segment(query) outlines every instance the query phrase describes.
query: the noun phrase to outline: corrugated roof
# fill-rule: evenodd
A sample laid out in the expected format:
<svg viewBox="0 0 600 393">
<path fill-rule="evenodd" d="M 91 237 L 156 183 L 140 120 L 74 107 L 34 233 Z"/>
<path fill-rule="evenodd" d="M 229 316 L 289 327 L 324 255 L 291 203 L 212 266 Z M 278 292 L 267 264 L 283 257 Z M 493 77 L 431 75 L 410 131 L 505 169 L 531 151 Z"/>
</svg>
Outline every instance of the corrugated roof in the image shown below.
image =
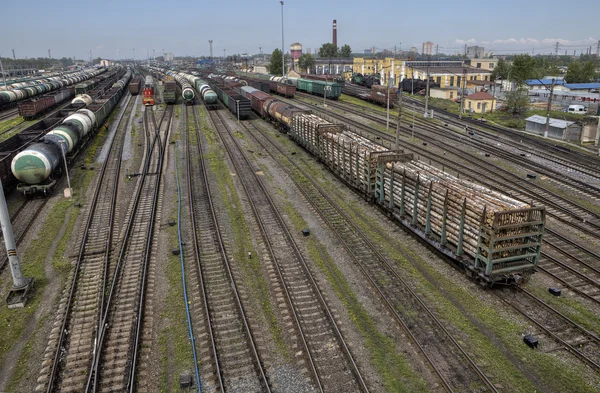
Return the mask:
<svg viewBox="0 0 600 393">
<path fill-rule="evenodd" d="M 481 91 L 467 96 L 465 97 L 466 99 L 475 100 L 493 100 L 495 99 L 493 96 L 486 92 Z"/>
<path fill-rule="evenodd" d="M 557 128 L 564 129 L 573 124 L 575 124 L 575 122 L 558 119 L 550 118 L 550 123 L 548 124 L 552 127 Z M 534 115 L 526 119 L 526 121 L 528 121 L 536 123 L 545 125 L 546 123 L 547 118 L 543 116 L 538 115 Z"/>
<path fill-rule="evenodd" d="M 526 80 L 525 83 L 526 84 L 530 86 L 537 85 L 547 85 L 549 88 L 552 84 L 552 79 L 543 79 L 539 80 L 537 79 L 533 79 L 531 80 Z M 563 80 L 559 80 L 555 79 L 554 85 L 561 85 L 563 84 Z"/>
<path fill-rule="evenodd" d="M 583 89 L 600 89 L 600 83 L 578 83 L 568 84 L 568 83 L 564 85 L 564 86 L 572 90 Z"/>
</svg>

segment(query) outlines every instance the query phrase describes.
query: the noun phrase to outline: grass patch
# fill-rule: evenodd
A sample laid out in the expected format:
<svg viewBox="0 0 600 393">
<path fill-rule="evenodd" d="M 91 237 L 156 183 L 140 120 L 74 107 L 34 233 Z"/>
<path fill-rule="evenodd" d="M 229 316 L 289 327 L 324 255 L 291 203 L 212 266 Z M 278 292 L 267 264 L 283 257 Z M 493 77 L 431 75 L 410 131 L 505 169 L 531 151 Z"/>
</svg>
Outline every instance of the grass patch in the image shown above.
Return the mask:
<svg viewBox="0 0 600 393">
<path fill-rule="evenodd" d="M 8 139 L 17 133 L 20 130 L 15 129 L 10 132 L 6 132 L 9 130 L 16 127 L 21 124 L 25 121 L 23 117 L 17 115 L 17 117 L 0 122 L 0 136 L 0 142 Z"/>
<path fill-rule="evenodd" d="M 165 327 L 158 333 L 158 344 L 160 356 L 161 371 L 160 384 L 160 392 L 179 391 L 179 376 L 181 372 L 190 371 L 195 376 L 193 356 L 186 315 L 181 277 L 181 263 L 179 257 L 169 253 L 165 270 L 167 275 L 168 289 L 165 303 L 169 306 L 164 308 L 160 315 Z M 169 244 L 178 244 L 177 226 L 166 228 Z M 170 213 L 176 215 L 176 203 Z"/>
</svg>

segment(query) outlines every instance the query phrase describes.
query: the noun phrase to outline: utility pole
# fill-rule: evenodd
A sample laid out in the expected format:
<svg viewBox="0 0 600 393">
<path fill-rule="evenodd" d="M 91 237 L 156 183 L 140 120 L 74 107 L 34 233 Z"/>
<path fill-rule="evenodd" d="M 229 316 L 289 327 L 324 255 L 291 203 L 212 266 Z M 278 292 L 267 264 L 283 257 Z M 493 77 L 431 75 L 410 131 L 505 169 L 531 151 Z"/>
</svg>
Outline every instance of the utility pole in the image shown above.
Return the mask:
<svg viewBox="0 0 600 393">
<path fill-rule="evenodd" d="M 465 44 L 464 47 L 464 56 L 466 59 L 467 55 L 467 44 Z"/>
<path fill-rule="evenodd" d="M 551 107 L 553 96 L 553 91 L 555 83 L 555 79 L 553 77 L 552 82 L 551 88 L 550 90 L 550 94 L 548 102 L 547 113 L 546 125 L 544 134 L 544 138 L 548 137 L 549 128 L 550 116 Z"/>
<path fill-rule="evenodd" d="M 436 45 L 436 53 L 435 51 L 436 57 L 438 55 L 439 51 L 439 45 Z"/>
<path fill-rule="evenodd" d="M 209 44 L 210 52 L 210 58 L 212 61 L 213 55 L 213 40 L 208 40 Z"/>
<path fill-rule="evenodd" d="M 399 150 L 399 146 L 400 126 L 401 117 L 402 105 L 402 89 L 399 89 L 398 94 L 398 115 L 396 131 L 395 148 L 397 150 Z M 414 132 L 414 122 L 413 124 L 413 134 Z"/>
<path fill-rule="evenodd" d="M 14 49 L 12 49 L 13 56 L 13 60 L 17 61 L 16 60 L 16 58 Z M 600 40 L 599 42 L 599 48 L 600 46 Z"/>
<path fill-rule="evenodd" d="M 2 73 L 5 89 L 5 90 L 9 90 L 7 88 L 6 76 L 3 68 L 1 54 L 0 56 L 0 69 Z"/>
<path fill-rule="evenodd" d="M 596 51 L 596 56 L 600 57 L 600 39 L 597 44 Z"/>
<path fill-rule="evenodd" d="M 558 56 L 559 46 L 559 42 L 556 42 L 555 47 L 555 54 L 557 58 Z"/>
<path fill-rule="evenodd" d="M 8 257 L 8 261 L 10 268 L 13 281 L 13 287 L 9 292 L 7 299 L 8 308 L 24 308 L 27 294 L 33 283 L 33 278 L 29 278 L 23 277 L 21 269 L 12 227 L 3 189 L 1 181 L 0 183 L 0 222 L 5 245 Z"/>
<path fill-rule="evenodd" d="M 430 77 L 429 73 L 430 61 L 430 55 L 428 56 L 427 67 L 427 75 L 426 88 L 425 107 L 425 112 L 424 117 L 426 118 L 429 116 L 428 111 L 429 96 L 430 84 Z"/>
<path fill-rule="evenodd" d="M 467 71 L 465 67 L 463 70 L 463 77 L 461 81 L 462 92 L 461 99 L 461 103 L 460 107 L 459 116 L 460 120 L 462 120 L 462 115 L 464 111 L 465 94 L 466 78 L 466 73 Z"/>
<path fill-rule="evenodd" d="M 282 77 L 285 77 L 285 69 L 284 50 L 284 26 L 283 11 L 284 1 L 280 1 L 281 5 L 281 11 L 282 31 Z"/>
</svg>

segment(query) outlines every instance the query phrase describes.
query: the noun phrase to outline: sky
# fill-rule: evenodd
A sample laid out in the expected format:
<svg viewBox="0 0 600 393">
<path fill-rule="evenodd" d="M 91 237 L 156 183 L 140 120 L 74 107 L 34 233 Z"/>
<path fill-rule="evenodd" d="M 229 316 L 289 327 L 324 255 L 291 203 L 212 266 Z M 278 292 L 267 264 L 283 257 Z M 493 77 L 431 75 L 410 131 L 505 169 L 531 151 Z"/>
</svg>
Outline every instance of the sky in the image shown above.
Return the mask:
<svg viewBox="0 0 600 393">
<path fill-rule="evenodd" d="M 282 36 L 281 4 L 279 0 L 197 0 L 193 1 L 173 0 L 107 0 L 51 1 L 30 0 L 5 2 L 2 6 L 2 33 L 0 37 L 0 56 L 11 57 L 13 48 L 18 58 L 47 56 L 49 48 L 53 58 L 72 57 L 89 59 L 90 49 L 93 56 L 113 59 L 134 57 L 138 59 L 171 51 L 176 56 L 191 55 L 196 56 L 209 55 L 209 40 L 213 40 L 213 56 L 241 53 L 271 53 L 276 47 L 281 48 Z M 345 0 L 284 0 L 284 41 L 287 52 L 292 42 L 300 42 L 305 50 L 318 48 L 324 43 L 332 41 L 332 21 L 337 18 L 338 32 L 338 46 L 349 44 L 356 54 L 367 48 L 409 50 L 413 45 L 420 51 L 423 42 L 430 41 L 439 46 L 439 53 L 453 54 L 464 50 L 464 44 L 482 46 L 497 53 L 553 53 L 556 41 L 560 43 L 559 54 L 580 52 L 591 45 L 594 54 L 600 35 L 598 20 L 600 8 L 598 0 L 580 0 L 574 3 L 562 0 L 506 0 L 499 2 L 475 0 L 451 1 L 430 0 L 426 2 L 390 0 L 367 1 Z"/>
</svg>

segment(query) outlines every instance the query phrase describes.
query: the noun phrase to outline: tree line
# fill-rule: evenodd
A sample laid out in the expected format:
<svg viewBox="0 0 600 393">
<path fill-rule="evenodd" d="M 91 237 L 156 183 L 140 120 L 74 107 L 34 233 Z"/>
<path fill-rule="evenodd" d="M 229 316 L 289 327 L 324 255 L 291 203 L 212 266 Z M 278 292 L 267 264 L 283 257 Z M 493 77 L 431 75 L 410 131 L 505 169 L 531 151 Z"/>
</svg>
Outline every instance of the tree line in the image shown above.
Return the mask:
<svg viewBox="0 0 600 393">
<path fill-rule="evenodd" d="M 320 48 L 318 52 L 319 57 L 328 59 L 339 58 L 349 58 L 352 54 L 352 50 L 350 46 L 346 44 L 339 48 L 332 43 L 325 43 Z M 281 50 L 275 49 L 272 53 L 268 71 L 273 74 L 278 75 L 282 74 L 282 67 L 281 58 L 282 60 Z M 313 54 L 305 53 L 298 58 L 298 66 L 300 70 L 305 72 L 313 68 L 316 62 L 316 58 Z M 287 55 L 285 60 L 286 66 L 289 62 L 289 55 Z"/>
<path fill-rule="evenodd" d="M 492 74 L 492 79 L 496 80 L 500 79 L 513 81 L 518 85 L 522 85 L 526 80 L 535 79 L 540 79 L 547 75 L 561 75 L 562 73 L 559 67 L 559 63 L 553 59 L 548 57 L 533 57 L 529 55 L 516 55 L 511 65 L 503 59 L 499 60 Z M 583 56 L 578 60 L 572 61 L 568 64 L 568 68 L 564 77 L 567 83 L 586 83 L 596 81 L 600 76 L 596 71 L 596 67 L 600 66 L 600 62 L 588 56 Z"/>
</svg>

